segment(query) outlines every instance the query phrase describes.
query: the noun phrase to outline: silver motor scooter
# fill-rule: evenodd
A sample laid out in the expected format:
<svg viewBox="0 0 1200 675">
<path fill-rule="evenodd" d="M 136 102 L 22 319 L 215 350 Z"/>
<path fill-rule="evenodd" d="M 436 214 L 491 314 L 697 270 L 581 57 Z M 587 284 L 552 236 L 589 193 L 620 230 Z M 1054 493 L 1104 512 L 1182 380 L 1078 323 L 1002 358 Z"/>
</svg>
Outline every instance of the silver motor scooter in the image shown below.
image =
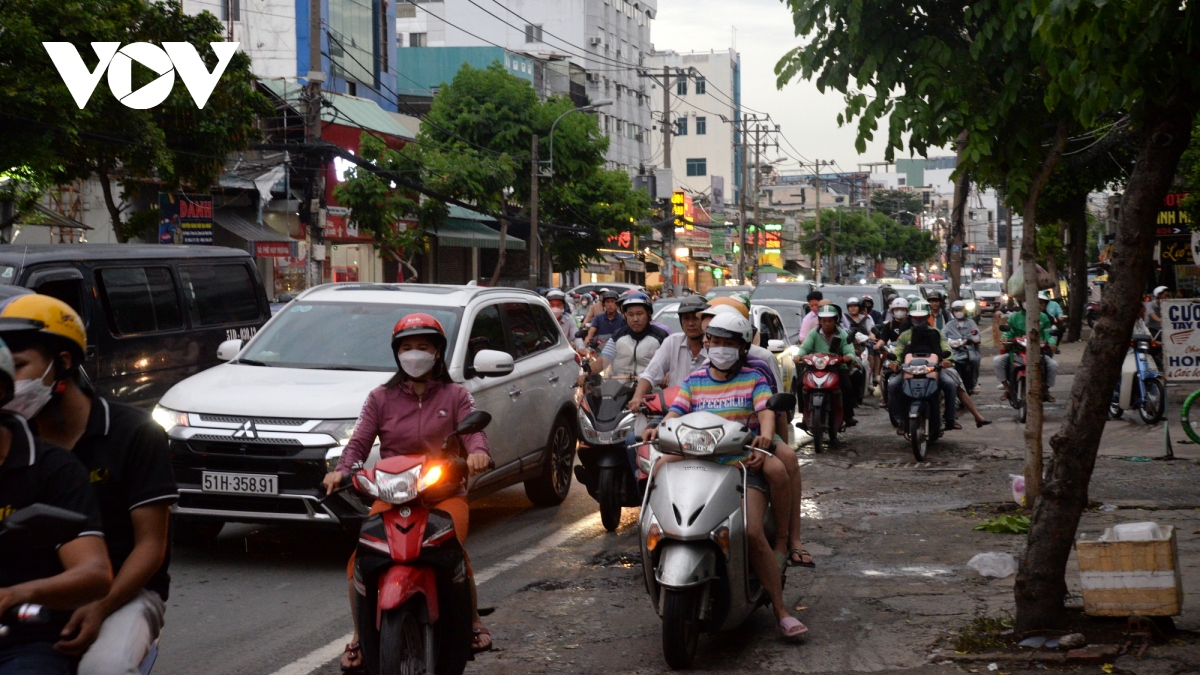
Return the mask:
<svg viewBox="0 0 1200 675">
<path fill-rule="evenodd" d="M 646 488 L 639 523 L 641 551 L 647 589 L 662 620 L 664 658 L 672 669 L 690 668 L 696 652 L 699 633 L 731 629 L 741 624 L 755 609 L 767 602 L 765 592 L 751 569 L 746 531 L 746 470 L 739 460 L 747 456 L 754 435 L 743 425 L 707 412 L 697 412 L 664 421 L 658 428 L 658 450 L 665 455 L 683 455 L 683 461 L 663 463 Z M 796 400 L 793 394 L 775 394 L 767 406 L 778 413 L 795 409 Z M 770 507 L 766 511 L 768 540 L 774 531 Z"/>
</svg>

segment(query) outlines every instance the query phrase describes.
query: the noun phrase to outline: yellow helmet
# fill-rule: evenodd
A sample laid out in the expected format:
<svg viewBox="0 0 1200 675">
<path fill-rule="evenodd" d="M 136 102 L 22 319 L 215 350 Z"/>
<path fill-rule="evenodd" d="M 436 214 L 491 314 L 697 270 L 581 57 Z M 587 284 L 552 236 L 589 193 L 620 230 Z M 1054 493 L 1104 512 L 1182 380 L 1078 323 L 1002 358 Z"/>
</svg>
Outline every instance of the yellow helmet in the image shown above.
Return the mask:
<svg viewBox="0 0 1200 675">
<path fill-rule="evenodd" d="M 15 297 L 6 304 L 0 312 L 0 333 L 14 332 L 35 331 L 43 335 L 61 338 L 78 348 L 81 354 L 86 353 L 87 343 L 86 330 L 78 313 L 66 303 L 53 297 L 40 294 L 29 294 Z"/>
</svg>

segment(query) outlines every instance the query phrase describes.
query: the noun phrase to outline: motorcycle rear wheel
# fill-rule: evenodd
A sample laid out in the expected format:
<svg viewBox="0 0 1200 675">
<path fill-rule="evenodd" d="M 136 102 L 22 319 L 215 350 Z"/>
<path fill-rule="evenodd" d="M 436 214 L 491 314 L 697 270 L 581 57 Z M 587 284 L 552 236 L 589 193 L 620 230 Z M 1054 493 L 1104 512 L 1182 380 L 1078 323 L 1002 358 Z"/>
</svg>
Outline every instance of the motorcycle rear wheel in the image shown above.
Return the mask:
<svg viewBox="0 0 1200 675">
<path fill-rule="evenodd" d="M 912 450 L 914 457 L 917 462 L 924 462 L 927 454 L 928 446 L 928 438 L 926 434 L 926 421 L 924 413 L 920 413 L 916 419 L 910 418 L 909 422 L 910 426 L 910 438 Z"/>
<path fill-rule="evenodd" d="M 662 621 L 664 657 L 669 667 L 675 670 L 691 668 L 698 645 L 699 623 L 697 616 L 696 598 L 697 592 L 693 590 L 677 591 L 667 589 L 664 593 L 664 609 Z"/>
<path fill-rule="evenodd" d="M 1146 424 L 1153 425 L 1163 419 L 1165 412 L 1165 404 L 1166 394 L 1165 387 L 1161 379 L 1154 378 L 1144 381 L 1145 397 L 1139 410 L 1139 415 Z"/>
<path fill-rule="evenodd" d="M 603 527 L 609 532 L 615 531 L 620 523 L 622 509 L 620 495 L 620 477 L 615 468 L 600 469 L 597 494 Z"/>
<path fill-rule="evenodd" d="M 1111 402 L 1109 407 L 1108 414 L 1108 418 L 1113 420 L 1121 418 L 1123 416 L 1124 410 L 1115 402 Z"/>
<path fill-rule="evenodd" d="M 409 603 L 402 607 L 388 611 L 383 614 L 380 629 L 379 661 L 380 665 L 380 675 L 432 675 L 427 672 L 424 633 L 424 627 L 418 617 L 413 604 Z"/>
</svg>

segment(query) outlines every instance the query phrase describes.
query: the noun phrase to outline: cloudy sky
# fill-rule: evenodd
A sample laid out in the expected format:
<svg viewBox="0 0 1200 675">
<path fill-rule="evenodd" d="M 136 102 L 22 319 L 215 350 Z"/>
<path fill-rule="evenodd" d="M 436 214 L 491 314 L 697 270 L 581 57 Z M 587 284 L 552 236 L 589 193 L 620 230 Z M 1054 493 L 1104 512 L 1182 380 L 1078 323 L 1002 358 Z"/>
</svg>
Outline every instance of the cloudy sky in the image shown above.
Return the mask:
<svg viewBox="0 0 1200 675">
<path fill-rule="evenodd" d="M 782 90 L 776 89 L 774 67 L 782 55 L 800 42 L 794 35 L 791 14 L 780 0 L 658 0 L 659 17 L 653 22 L 651 37 L 656 49 L 684 52 L 736 47 L 742 58 L 742 101 L 744 106 L 768 113 L 782 126 L 783 133 L 808 160 L 835 160 L 844 171 L 855 171 L 859 162 L 882 161 L 882 143 L 869 144 L 864 155 L 859 156 L 854 147 L 855 131 L 852 127 L 838 127 L 836 116 L 843 108 L 842 96 L 835 93 L 820 94 L 815 85 L 805 81 L 794 81 Z M 795 163 L 783 165 L 786 173 L 800 171 Z"/>
</svg>

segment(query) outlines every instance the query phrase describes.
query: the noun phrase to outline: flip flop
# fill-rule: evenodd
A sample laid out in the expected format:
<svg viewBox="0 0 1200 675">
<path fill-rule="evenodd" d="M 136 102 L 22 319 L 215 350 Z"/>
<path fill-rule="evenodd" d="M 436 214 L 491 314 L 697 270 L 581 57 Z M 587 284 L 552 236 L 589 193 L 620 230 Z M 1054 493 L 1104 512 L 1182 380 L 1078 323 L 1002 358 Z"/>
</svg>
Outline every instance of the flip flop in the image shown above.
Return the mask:
<svg viewBox="0 0 1200 675">
<path fill-rule="evenodd" d="M 361 647 L 359 643 L 350 643 L 345 646 L 343 656 L 350 654 L 351 658 L 359 661 L 359 665 L 349 667 L 339 664 L 342 673 L 349 675 L 366 675 L 368 671 L 363 660 L 361 651 Z"/>
<path fill-rule="evenodd" d="M 816 568 L 815 562 L 812 559 L 812 555 L 803 549 L 790 549 L 789 554 L 788 565 L 794 567 Z M 803 562 L 804 555 L 809 557 L 809 562 Z"/>
<path fill-rule="evenodd" d="M 809 630 L 798 619 L 789 616 L 779 621 L 778 628 L 781 634 L 785 637 L 795 637 L 805 633 Z"/>
<path fill-rule="evenodd" d="M 472 645 L 472 654 L 491 650 L 494 644 L 490 631 L 485 627 L 481 626 L 472 629 L 473 636 Z M 488 643 L 486 647 L 476 647 L 475 645 L 481 635 L 486 635 L 488 638 Z"/>
<path fill-rule="evenodd" d="M 984 426 L 988 425 L 992 423 L 992 421 L 988 419 L 985 419 L 980 421 L 976 421 L 976 425 L 978 429 Z"/>
<path fill-rule="evenodd" d="M 949 428 L 953 430 L 960 430 L 963 428 L 961 424 L 957 422 L 954 422 Z"/>
</svg>

